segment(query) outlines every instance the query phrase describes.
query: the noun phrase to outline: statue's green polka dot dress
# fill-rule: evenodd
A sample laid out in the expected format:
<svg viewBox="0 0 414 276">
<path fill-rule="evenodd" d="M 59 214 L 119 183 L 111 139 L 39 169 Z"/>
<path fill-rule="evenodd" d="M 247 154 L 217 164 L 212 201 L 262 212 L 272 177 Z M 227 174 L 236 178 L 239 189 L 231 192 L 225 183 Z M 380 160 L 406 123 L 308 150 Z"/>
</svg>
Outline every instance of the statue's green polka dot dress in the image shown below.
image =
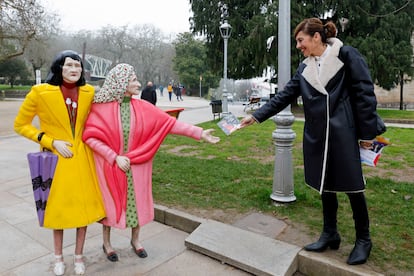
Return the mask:
<svg viewBox="0 0 414 276">
<path fill-rule="evenodd" d="M 136 209 L 135 198 L 133 180 L 131 170 L 126 173 L 127 177 L 127 181 L 128 185 L 127 192 L 127 196 L 126 219 L 126 227 L 136 227 L 138 224 L 137 211 Z M 130 97 L 124 97 L 121 106 L 121 119 L 123 132 L 124 144 L 124 152 L 128 152 L 128 143 L 130 131 Z"/>
</svg>

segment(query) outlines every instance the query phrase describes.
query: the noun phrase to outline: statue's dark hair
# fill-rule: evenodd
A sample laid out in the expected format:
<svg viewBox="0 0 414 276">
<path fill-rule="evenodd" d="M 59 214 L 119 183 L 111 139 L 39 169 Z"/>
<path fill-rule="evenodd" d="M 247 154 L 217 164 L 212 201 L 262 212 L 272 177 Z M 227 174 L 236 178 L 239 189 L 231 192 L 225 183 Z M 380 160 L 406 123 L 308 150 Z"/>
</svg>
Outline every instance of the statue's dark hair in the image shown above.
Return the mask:
<svg viewBox="0 0 414 276">
<path fill-rule="evenodd" d="M 81 58 L 77 52 L 70 50 L 65 50 L 56 55 L 56 56 L 53 61 L 48 74 L 45 81 L 50 84 L 53 85 L 58 85 L 60 86 L 63 82 L 62 72 L 62 68 L 67 57 L 71 58 L 80 62 L 82 70 L 80 78 L 76 83 L 77 86 L 81 86 L 85 84 L 86 82 L 84 74 L 84 66 Z"/>
</svg>

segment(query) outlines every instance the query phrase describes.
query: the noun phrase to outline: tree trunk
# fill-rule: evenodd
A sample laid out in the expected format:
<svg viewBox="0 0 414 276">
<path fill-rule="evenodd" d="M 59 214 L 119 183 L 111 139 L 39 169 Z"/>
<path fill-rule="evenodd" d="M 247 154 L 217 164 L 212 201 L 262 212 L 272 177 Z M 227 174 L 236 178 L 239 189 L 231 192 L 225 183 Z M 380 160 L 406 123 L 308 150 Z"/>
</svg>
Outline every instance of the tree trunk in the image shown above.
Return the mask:
<svg viewBox="0 0 414 276">
<path fill-rule="evenodd" d="M 403 92 L 404 80 L 404 76 L 403 72 L 400 72 L 400 104 L 399 109 L 401 110 L 405 109 L 403 107 L 404 100 L 403 102 Z"/>
</svg>

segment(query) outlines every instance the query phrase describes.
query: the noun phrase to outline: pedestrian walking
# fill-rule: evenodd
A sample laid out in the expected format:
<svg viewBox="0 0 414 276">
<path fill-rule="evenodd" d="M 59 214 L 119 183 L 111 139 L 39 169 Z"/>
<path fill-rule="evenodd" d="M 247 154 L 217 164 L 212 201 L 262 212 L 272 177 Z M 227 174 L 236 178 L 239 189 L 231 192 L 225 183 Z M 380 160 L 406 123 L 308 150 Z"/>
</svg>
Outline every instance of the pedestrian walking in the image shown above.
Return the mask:
<svg viewBox="0 0 414 276">
<path fill-rule="evenodd" d="M 182 94 L 184 90 L 184 85 L 181 84 L 181 82 L 178 86 L 177 92 L 178 92 L 177 96 L 177 100 L 179 100 L 183 101 Z"/>
<path fill-rule="evenodd" d="M 145 100 L 153 104 L 154 105 L 156 105 L 157 99 L 156 90 L 152 82 L 150 80 L 142 91 L 141 94 L 141 99 L 144 100 Z"/>
<path fill-rule="evenodd" d="M 172 99 L 173 87 L 171 83 L 169 83 L 167 87 L 168 97 L 169 95 L 169 100 L 171 103 Z"/>
<path fill-rule="evenodd" d="M 163 93 L 164 89 L 163 85 L 159 85 L 158 90 L 159 88 L 160 94 L 160 96 L 163 97 Z"/>
</svg>

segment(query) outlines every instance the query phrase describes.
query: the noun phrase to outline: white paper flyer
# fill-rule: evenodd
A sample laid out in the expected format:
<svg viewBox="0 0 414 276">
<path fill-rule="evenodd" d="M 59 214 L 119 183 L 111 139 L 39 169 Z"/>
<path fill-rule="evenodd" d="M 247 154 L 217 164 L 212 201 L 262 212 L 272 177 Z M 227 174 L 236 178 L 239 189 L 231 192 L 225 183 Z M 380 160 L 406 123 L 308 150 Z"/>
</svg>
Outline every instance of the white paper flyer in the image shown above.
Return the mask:
<svg viewBox="0 0 414 276">
<path fill-rule="evenodd" d="M 225 115 L 217 124 L 222 130 L 226 135 L 229 135 L 240 128 L 240 122 L 234 114 L 230 113 L 229 113 Z"/>
<path fill-rule="evenodd" d="M 377 164 L 379 159 L 380 159 L 382 151 L 384 147 L 389 145 L 390 141 L 382 136 L 378 136 L 373 142 L 372 147 L 369 149 L 365 149 L 361 147 L 360 148 L 360 154 L 361 162 L 364 164 L 375 167 Z"/>
</svg>

